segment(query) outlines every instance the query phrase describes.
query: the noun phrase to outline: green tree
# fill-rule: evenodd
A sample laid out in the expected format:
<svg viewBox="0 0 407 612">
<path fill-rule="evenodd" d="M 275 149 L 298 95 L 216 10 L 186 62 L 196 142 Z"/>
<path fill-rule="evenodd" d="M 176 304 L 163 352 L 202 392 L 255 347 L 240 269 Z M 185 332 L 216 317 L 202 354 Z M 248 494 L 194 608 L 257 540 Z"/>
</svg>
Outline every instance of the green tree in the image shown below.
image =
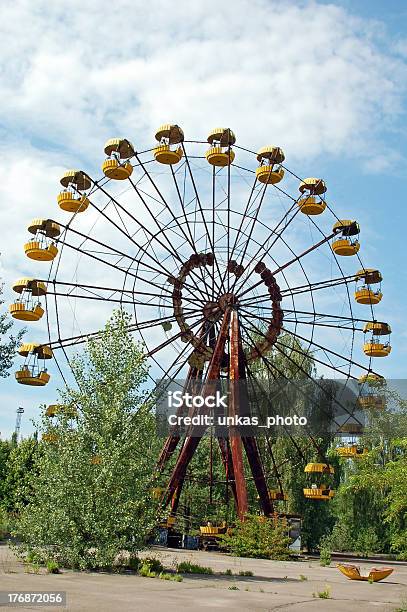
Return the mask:
<svg viewBox="0 0 407 612">
<path fill-rule="evenodd" d="M 246 516 L 244 521 L 238 520 L 231 534 L 227 534 L 221 537 L 223 546 L 232 554 L 237 556 L 259 558 L 282 560 L 289 559 L 290 555 L 289 547 L 290 541 L 288 534 L 288 526 L 285 518 L 280 518 L 276 515 L 269 518 L 250 514 Z"/>
<path fill-rule="evenodd" d="M 10 451 L 7 458 L 3 483 L 4 487 L 2 504 L 7 511 L 14 514 L 19 513 L 24 506 L 27 505 L 33 494 L 38 470 L 37 471 L 36 464 L 38 460 L 38 456 L 41 451 L 37 439 L 37 435 L 22 440 L 17 444 L 10 444 Z"/>
<path fill-rule="evenodd" d="M 56 416 L 51 418 L 44 415 L 39 428 L 43 435 L 42 441 L 43 451 L 37 463 L 39 472 L 33 498 L 22 512 L 18 532 L 26 547 L 47 547 L 47 556 L 60 563 L 76 567 L 109 567 L 120 550 L 136 551 L 143 547 L 147 536 L 155 522 L 155 509 L 151 499 L 150 480 L 157 453 L 154 418 L 145 385 L 148 371 L 142 347 L 134 341 L 128 332 L 129 317 L 121 311 L 116 311 L 99 337 L 89 342 L 85 350 L 71 362 L 78 389 L 69 388 L 62 393 L 62 404 Z"/>
<path fill-rule="evenodd" d="M 7 471 L 8 473 L 7 464 L 10 453 L 12 449 L 12 445 L 10 441 L 6 440 L 0 440 L 0 506 L 3 506 L 6 495 L 7 490 L 6 483 Z"/>
</svg>

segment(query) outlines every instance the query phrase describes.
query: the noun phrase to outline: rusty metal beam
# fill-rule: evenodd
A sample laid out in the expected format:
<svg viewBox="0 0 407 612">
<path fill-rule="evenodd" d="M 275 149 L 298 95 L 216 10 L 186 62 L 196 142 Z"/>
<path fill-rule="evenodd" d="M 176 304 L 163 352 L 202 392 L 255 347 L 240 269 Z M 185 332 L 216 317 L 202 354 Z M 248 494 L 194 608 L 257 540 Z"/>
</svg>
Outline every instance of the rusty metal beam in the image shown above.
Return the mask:
<svg viewBox="0 0 407 612">
<path fill-rule="evenodd" d="M 201 438 L 205 432 L 206 427 L 195 427 L 190 431 L 195 435 L 188 435 L 186 438 L 175 465 L 163 501 L 164 505 L 168 505 L 177 487 L 183 483 L 188 466 L 199 444 Z M 230 309 L 228 308 L 224 314 L 219 334 L 213 354 L 209 366 L 206 380 L 203 386 L 202 395 L 208 395 L 213 385 L 213 381 L 219 378 L 220 372 L 220 364 L 225 348 L 228 332 L 230 317 Z"/>
<path fill-rule="evenodd" d="M 232 310 L 230 320 L 230 356 L 229 377 L 231 385 L 230 392 L 230 398 L 228 406 L 228 416 L 235 417 L 240 415 L 240 389 L 239 382 L 241 370 L 240 366 L 239 335 L 239 331 L 238 316 L 236 310 Z M 234 426 L 230 426 L 230 437 L 229 435 L 236 487 L 237 505 L 237 510 L 240 520 L 244 520 L 245 516 L 248 512 L 247 487 L 244 472 L 244 468 L 242 448 L 242 439 L 239 430 Z"/>
</svg>

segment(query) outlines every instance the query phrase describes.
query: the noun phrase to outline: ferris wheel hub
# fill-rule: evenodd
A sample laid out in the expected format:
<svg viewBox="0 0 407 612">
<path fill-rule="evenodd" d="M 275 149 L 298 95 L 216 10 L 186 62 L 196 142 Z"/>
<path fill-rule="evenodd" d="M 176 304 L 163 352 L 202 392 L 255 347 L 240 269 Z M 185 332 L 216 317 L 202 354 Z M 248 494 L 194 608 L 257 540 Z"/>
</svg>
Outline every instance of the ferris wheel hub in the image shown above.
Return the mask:
<svg viewBox="0 0 407 612">
<path fill-rule="evenodd" d="M 239 301 L 236 295 L 230 292 L 228 292 L 224 294 L 219 298 L 219 306 L 224 313 L 228 308 L 238 305 Z"/>
</svg>

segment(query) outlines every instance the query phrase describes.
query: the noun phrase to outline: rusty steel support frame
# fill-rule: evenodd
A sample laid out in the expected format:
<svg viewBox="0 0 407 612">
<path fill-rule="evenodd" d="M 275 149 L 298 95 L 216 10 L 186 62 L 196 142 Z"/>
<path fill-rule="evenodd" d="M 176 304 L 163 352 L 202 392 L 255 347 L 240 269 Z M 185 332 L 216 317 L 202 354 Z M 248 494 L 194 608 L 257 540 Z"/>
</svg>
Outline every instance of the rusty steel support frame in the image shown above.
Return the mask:
<svg viewBox="0 0 407 612">
<path fill-rule="evenodd" d="M 185 477 L 188 466 L 199 444 L 201 437 L 205 433 L 206 427 L 196 427 L 191 430 L 192 435 L 188 435 L 185 440 L 170 478 L 163 500 L 163 505 L 168 505 L 177 488 L 184 482 Z M 202 395 L 208 395 L 213 384 L 213 381 L 218 379 L 220 374 L 220 364 L 222 355 L 223 355 L 228 335 L 228 330 L 230 318 L 230 311 L 228 308 L 224 314 L 216 345 L 208 369 L 207 378 L 203 386 Z"/>
<path fill-rule="evenodd" d="M 239 337 L 239 329 L 237 312 L 232 310 L 230 320 L 230 354 L 229 377 L 231 385 L 230 390 L 230 396 L 228 406 L 228 416 L 235 418 L 240 415 L 240 387 L 239 383 L 241 372 L 240 360 L 241 355 Z M 238 516 L 242 521 L 248 510 L 247 487 L 244 472 L 244 468 L 242 448 L 242 440 L 238 428 L 230 426 L 230 442 L 235 479 L 237 497 L 236 501 Z"/>
<path fill-rule="evenodd" d="M 248 511 L 247 489 L 244 471 L 243 448 L 244 448 L 259 497 L 261 508 L 266 516 L 272 515 L 274 510 L 271 502 L 256 440 L 251 436 L 241 436 L 237 428 L 232 426 L 229 438 L 218 438 L 221 455 L 227 479 L 230 483 L 234 497 L 239 518 L 243 519 Z M 239 416 L 240 412 L 241 389 L 238 383 L 246 378 L 245 359 L 240 335 L 238 313 L 232 306 L 228 306 L 225 311 L 217 340 L 202 389 L 202 396 L 210 395 L 214 382 L 220 377 L 220 364 L 228 339 L 230 347 L 229 377 L 231 382 L 231 390 L 228 416 Z M 162 506 L 171 505 L 171 515 L 175 515 L 180 497 L 188 466 L 206 430 L 205 426 L 192 426 L 184 441 L 162 500 Z M 174 451 L 180 439 L 178 436 L 169 436 L 160 455 L 159 465 L 161 469 Z"/>
</svg>

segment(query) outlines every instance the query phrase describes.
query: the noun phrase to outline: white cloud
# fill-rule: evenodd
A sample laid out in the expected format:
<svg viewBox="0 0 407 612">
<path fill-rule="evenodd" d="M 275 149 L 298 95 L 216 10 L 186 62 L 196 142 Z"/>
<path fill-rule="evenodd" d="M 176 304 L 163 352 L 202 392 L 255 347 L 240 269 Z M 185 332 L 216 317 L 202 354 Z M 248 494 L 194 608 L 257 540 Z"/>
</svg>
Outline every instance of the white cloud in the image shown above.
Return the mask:
<svg viewBox="0 0 407 612">
<path fill-rule="evenodd" d="M 240 142 L 256 148 L 271 140 L 285 147 L 290 159 L 309 158 L 322 154 L 354 156 L 369 159 L 380 142 L 380 125 L 383 118 L 400 112 L 405 66 L 402 60 L 380 50 L 383 34 L 375 24 L 354 18 L 341 7 L 311 3 L 300 6 L 290 3 L 238 0 L 231 5 L 210 0 L 204 3 L 171 3 L 154 0 L 147 5 L 140 1 L 117 0 L 109 15 L 97 2 L 64 2 L 52 7 L 47 3 L 17 2 L 12 6 L 2 36 L 5 52 L 2 97 L 10 124 L 26 135 L 58 147 L 67 147 L 74 156 L 95 162 L 104 139 L 118 132 L 133 138 L 137 145 L 150 143 L 154 128 L 169 119 L 181 123 L 190 137 L 203 139 L 211 126 L 226 123 L 236 129 Z"/>
</svg>

